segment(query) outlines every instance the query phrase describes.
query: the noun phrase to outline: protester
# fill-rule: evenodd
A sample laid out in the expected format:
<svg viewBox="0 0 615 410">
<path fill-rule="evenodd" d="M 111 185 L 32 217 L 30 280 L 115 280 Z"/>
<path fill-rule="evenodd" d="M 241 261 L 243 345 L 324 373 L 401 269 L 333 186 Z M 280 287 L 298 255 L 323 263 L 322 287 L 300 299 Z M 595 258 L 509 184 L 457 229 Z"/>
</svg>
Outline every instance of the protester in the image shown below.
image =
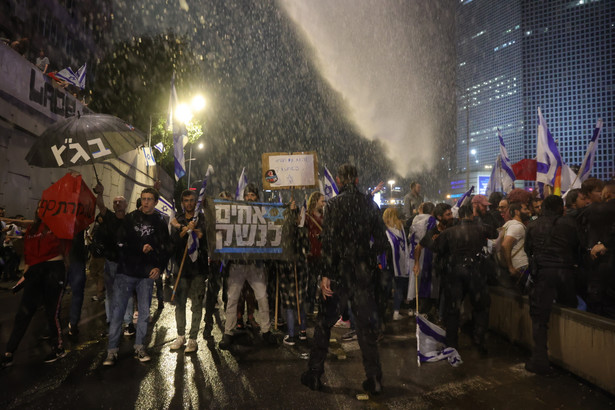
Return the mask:
<svg viewBox="0 0 615 410">
<path fill-rule="evenodd" d="M 525 249 L 534 262 L 531 277 L 531 284 L 529 293 L 530 305 L 530 316 L 532 320 L 532 332 L 534 344 L 531 357 L 525 366 L 526 370 L 539 374 L 548 374 L 553 371 L 549 366 L 547 350 L 547 340 L 548 324 L 552 305 L 554 301 L 564 306 L 577 307 L 577 300 L 575 290 L 575 278 L 580 261 L 580 243 L 577 231 L 576 225 L 572 219 L 562 217 L 564 212 L 562 199 L 558 196 L 550 195 L 542 203 L 542 215 L 536 220 L 528 223 L 525 245 Z"/>
<path fill-rule="evenodd" d="M 596 203 L 602 201 L 602 191 L 604 187 L 604 182 L 597 178 L 589 178 L 582 182 L 581 188 L 581 192 L 590 203 Z"/>
<path fill-rule="evenodd" d="M 534 220 L 538 218 L 541 214 L 541 209 L 543 200 L 538 190 L 534 190 L 531 194 L 532 194 L 532 198 L 531 198 L 529 210 L 531 215 L 531 220 Z"/>
<path fill-rule="evenodd" d="M 491 205 L 487 198 L 483 195 L 474 195 L 471 201 L 473 209 L 473 215 L 475 220 L 479 223 L 486 224 L 495 229 L 496 229 L 500 226 L 498 221 L 491 212 L 489 208 Z"/>
<path fill-rule="evenodd" d="M 247 281 L 254 291 L 256 300 L 258 304 L 259 323 L 263 340 L 267 343 L 273 345 L 277 345 L 277 340 L 270 330 L 270 326 L 269 307 L 267 293 L 267 280 L 262 262 L 258 261 L 242 259 L 237 259 L 229 262 L 230 266 L 229 271 L 226 316 L 225 328 L 223 337 L 219 344 L 219 348 L 223 350 L 229 350 L 233 344 L 233 332 L 236 326 L 238 301 L 244 282 Z M 254 202 L 258 200 L 258 189 L 253 183 L 249 183 L 244 190 L 244 201 L 250 202 Z"/>
<path fill-rule="evenodd" d="M 504 200 L 504 195 L 500 192 L 492 192 L 489 197 L 488 202 L 489 200 L 489 211 L 492 215 L 496 222 L 498 227 L 502 226 L 506 221 L 499 208 L 500 203 Z M 505 205 L 508 205 L 507 201 Z"/>
<path fill-rule="evenodd" d="M 501 217 L 502 222 L 503 220 L 502 226 L 511 219 L 511 217 L 509 211 L 509 204 L 508 200 L 504 198 L 499 202 L 498 206 L 498 210 Z"/>
<path fill-rule="evenodd" d="M 83 304 L 86 278 L 86 262 L 88 258 L 88 253 L 85 244 L 85 230 L 75 233 L 70 250 L 68 273 L 68 280 L 71 290 L 71 301 L 69 313 L 68 334 L 73 337 L 77 337 L 79 330 L 78 326 L 81 316 L 81 312 Z"/>
<path fill-rule="evenodd" d="M 524 285 L 524 281 L 528 272 L 529 261 L 524 249 L 526 229 L 525 225 L 529 220 L 531 215 L 529 210 L 525 204 L 513 203 L 509 208 L 511 219 L 502 228 L 500 235 L 502 236 L 501 245 L 501 265 L 506 268 L 512 280 L 518 284 Z"/>
<path fill-rule="evenodd" d="M 14 354 L 39 306 L 43 304 L 49 333 L 49 342 L 53 349 L 44 360 L 48 364 L 66 356 L 62 338 L 62 330 L 59 313 L 66 277 L 66 264 L 68 255 L 69 241 L 59 239 L 42 221 L 37 212 L 33 223 L 26 231 L 24 238 L 24 255 L 26 265 L 23 276 L 18 283 L 15 289 L 23 286 L 24 292 L 16 314 L 13 329 L 8 341 L 5 354 L 1 358 L 1 367 L 7 367 L 12 365 Z"/>
<path fill-rule="evenodd" d="M 497 237 L 497 232 L 495 228 L 487 224 L 478 223 L 473 220 L 473 209 L 468 205 L 463 205 L 459 210 L 460 224 L 445 230 L 435 239 L 434 247 L 439 257 L 448 257 L 451 265 L 443 279 L 444 309 L 443 315 L 446 334 L 446 345 L 457 349 L 461 306 L 466 294 L 470 295 L 469 299 L 473 308 L 472 316 L 474 321 L 473 342 L 482 354 L 487 353 L 485 338 L 488 325 L 490 298 L 487 286 L 487 277 L 480 269 L 480 260 L 483 247 L 487 245 L 487 239 Z"/>
<path fill-rule="evenodd" d="M 308 231 L 309 245 L 309 251 L 307 255 L 308 281 L 308 285 L 306 297 L 306 310 L 307 314 L 313 314 L 316 304 L 318 284 L 318 280 L 323 274 L 324 263 L 321 253 L 321 245 L 320 235 L 322 231 L 323 223 L 323 211 L 326 203 L 324 195 L 317 191 L 310 195 L 307 206 L 306 223 Z"/>
<path fill-rule="evenodd" d="M 576 215 L 585 207 L 589 204 L 589 201 L 581 191 L 581 189 L 571 189 L 566 193 L 565 200 L 565 207 L 566 215 Z"/>
<path fill-rule="evenodd" d="M 322 247 L 323 256 L 327 262 L 326 274 L 321 278 L 322 305 L 320 310 L 314 335 L 314 342 L 308 363 L 308 370 L 301 375 L 301 382 L 313 390 L 319 390 L 322 386 L 321 377 L 324 372 L 324 364 L 328 351 L 331 328 L 337 320 L 341 308 L 351 299 L 351 305 L 356 321 L 358 341 L 362 353 L 366 379 L 363 383 L 363 389 L 375 395 L 382 391 L 382 373 L 377 345 L 378 329 L 378 322 L 375 298 L 375 276 L 377 272 L 377 255 L 387 249 L 386 229 L 376 205 L 370 197 L 359 192 L 357 170 L 353 165 L 345 164 L 339 168 L 337 179 L 340 194 L 329 201 L 323 222 Z"/>
<path fill-rule="evenodd" d="M 196 340 L 203 312 L 203 299 L 205 295 L 206 284 L 205 280 L 208 276 L 208 262 L 207 239 L 205 235 L 206 230 L 204 214 L 196 210 L 197 196 L 195 191 L 186 190 L 181 193 L 181 201 L 184 212 L 177 214 L 171 222 L 172 230 L 172 239 L 174 246 L 176 263 L 182 267 L 175 291 L 175 315 L 177 330 L 177 339 L 170 345 L 170 350 L 178 350 L 186 344 L 185 353 L 195 352 L 198 347 Z M 191 301 L 191 323 L 187 345 L 185 336 L 186 322 L 186 304 L 189 297 Z"/>
<path fill-rule="evenodd" d="M 106 295 L 105 302 L 105 308 L 107 324 L 110 325 L 114 303 L 114 282 L 117 274 L 119 259 L 119 251 L 117 243 L 117 233 L 121 226 L 125 217 L 127 208 L 127 200 L 122 196 L 118 196 L 113 199 L 113 211 L 111 211 L 105 206 L 103 197 L 104 187 L 100 182 L 94 187 L 94 191 L 97 195 L 97 204 L 102 220 L 98 229 L 95 233 L 93 240 L 94 245 L 105 258 L 104 273 L 104 278 Z M 133 322 L 133 299 L 132 294 L 128 301 L 123 321 L 125 336 L 133 336 L 136 332 Z"/>
<path fill-rule="evenodd" d="M 284 250 L 288 260 L 279 263 L 280 285 L 280 295 L 286 315 L 287 333 L 283 340 L 284 344 L 292 346 L 298 342 L 295 332 L 295 319 L 299 319 L 300 330 L 298 339 L 302 341 L 307 340 L 307 320 L 305 310 L 305 291 L 308 282 L 305 256 L 309 247 L 308 231 L 302 225 L 300 210 L 293 199 L 286 213 L 282 234 Z"/>
<path fill-rule="evenodd" d="M 48 58 L 45 54 L 44 48 L 43 50 L 42 47 L 39 51 L 39 55 L 36 59 L 36 63 L 35 64 L 39 70 L 40 70 L 44 73 L 43 74 L 47 73 L 48 68 L 50 63 Z"/>
<path fill-rule="evenodd" d="M 615 266 L 615 258 L 613 238 L 615 230 L 615 180 L 610 180 L 606 184 L 594 182 L 593 186 L 603 186 L 600 203 L 593 199 L 591 204 L 583 209 L 578 218 L 582 234 L 582 245 L 585 250 L 584 257 L 584 263 L 588 278 L 587 311 L 615 319 L 615 275 L 613 275 L 613 266 Z M 595 197 L 592 189 L 588 194 Z"/>
<path fill-rule="evenodd" d="M 423 201 L 423 197 L 421 194 L 421 184 L 417 182 L 412 182 L 410 186 L 411 190 L 404 198 L 404 215 L 406 219 L 409 219 L 418 213 L 418 208 Z"/>
<path fill-rule="evenodd" d="M 114 294 L 113 307 L 109 333 L 108 353 L 103 365 L 113 365 L 117 361 L 119 348 L 119 340 L 121 335 L 122 321 L 128 301 L 132 294 L 136 289 L 139 315 L 137 325 L 136 339 L 134 344 L 135 356 L 140 362 L 145 362 L 151 359 L 143 345 L 148 326 L 150 306 L 154 280 L 157 279 L 166 266 L 171 252 L 168 228 L 159 214 L 154 211 L 159 198 L 158 192 L 152 188 L 146 188 L 141 193 L 141 207 L 125 216 L 118 233 L 119 263 L 114 283 Z"/>
<path fill-rule="evenodd" d="M 397 208 L 387 208 L 384 212 L 383 219 L 387 228 L 387 237 L 390 246 L 386 253 L 385 264 L 384 269 L 392 279 L 394 295 L 393 302 L 393 320 L 397 321 L 401 319 L 400 311 L 401 305 L 407 291 L 412 267 L 412 261 L 410 257 L 410 251 L 402 221 L 398 218 Z"/>
</svg>

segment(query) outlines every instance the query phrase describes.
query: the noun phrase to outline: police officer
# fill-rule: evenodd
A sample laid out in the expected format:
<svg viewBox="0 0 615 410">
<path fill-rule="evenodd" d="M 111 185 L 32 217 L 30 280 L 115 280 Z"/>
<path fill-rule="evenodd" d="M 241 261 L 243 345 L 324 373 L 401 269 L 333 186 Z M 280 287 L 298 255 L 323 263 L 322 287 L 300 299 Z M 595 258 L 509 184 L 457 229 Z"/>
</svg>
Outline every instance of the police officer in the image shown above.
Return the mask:
<svg viewBox="0 0 615 410">
<path fill-rule="evenodd" d="M 530 305 L 530 313 L 534 343 L 531 359 L 525 365 L 526 370 L 539 374 L 548 374 L 552 371 L 549 366 L 547 351 L 547 339 L 548 323 L 552 305 L 554 300 L 561 304 L 571 307 L 577 307 L 577 302 L 575 288 L 575 280 L 581 257 L 580 250 L 580 241 L 575 221 L 571 218 L 563 217 L 564 211 L 563 201 L 561 197 L 554 195 L 550 195 L 542 202 L 542 215 L 528 224 L 525 245 L 526 252 L 532 261 L 532 282 L 529 293 Z"/>
<path fill-rule="evenodd" d="M 473 211 L 471 205 L 466 205 L 459 208 L 460 224 L 445 230 L 435 239 L 434 248 L 441 257 L 448 257 L 450 268 L 443 279 L 444 312 L 443 316 L 446 333 L 446 343 L 448 347 L 458 348 L 458 333 L 460 322 L 460 309 L 464 298 L 469 292 L 473 310 L 474 327 L 473 340 L 482 354 L 486 353 L 485 340 L 485 334 L 487 329 L 490 300 L 487 284 L 487 277 L 480 269 L 480 260 L 483 247 L 487 245 L 487 239 L 497 238 L 497 231 L 493 226 L 473 221 Z"/>
<path fill-rule="evenodd" d="M 345 164 L 338 169 L 337 183 L 340 188 L 340 194 L 329 201 L 323 222 L 322 241 L 322 254 L 326 265 L 321 281 L 322 302 L 314 335 L 314 343 L 308 364 L 308 371 L 302 374 L 301 382 L 313 390 L 319 390 L 322 386 L 320 378 L 324 372 L 324 364 L 328 350 L 331 328 L 340 316 L 341 309 L 349 300 L 356 320 L 356 331 L 363 358 L 363 364 L 367 378 L 363 383 L 363 390 L 376 395 L 382 391 L 381 379 L 382 374 L 377 345 L 378 321 L 375 294 L 377 263 L 377 254 L 384 252 L 387 248 L 386 228 L 372 197 L 361 193 L 357 188 L 358 180 L 357 170 L 353 165 Z"/>
</svg>

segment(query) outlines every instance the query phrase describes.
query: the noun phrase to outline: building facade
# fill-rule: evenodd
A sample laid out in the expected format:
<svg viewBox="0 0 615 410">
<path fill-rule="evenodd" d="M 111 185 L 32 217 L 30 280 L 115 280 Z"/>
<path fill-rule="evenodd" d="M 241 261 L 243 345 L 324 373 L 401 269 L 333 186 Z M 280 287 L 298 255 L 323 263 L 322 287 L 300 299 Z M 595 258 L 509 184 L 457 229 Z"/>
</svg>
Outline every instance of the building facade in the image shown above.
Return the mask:
<svg viewBox="0 0 615 410">
<path fill-rule="evenodd" d="M 613 128 L 615 97 L 614 70 L 612 60 L 615 50 L 615 2 L 606 0 L 557 0 L 543 1 L 521 0 L 459 0 L 457 7 L 457 137 L 456 166 L 451 175 L 451 192 L 458 195 L 469 185 L 476 185 L 487 180 L 499 150 L 497 128 L 501 129 L 512 163 L 525 158 L 534 158 L 536 154 L 537 108 L 540 107 L 558 146 L 565 163 L 572 167 L 581 164 L 594 127 L 600 117 L 604 122 L 592 175 L 602 179 L 612 178 L 615 171 L 614 157 L 615 139 Z"/>
</svg>

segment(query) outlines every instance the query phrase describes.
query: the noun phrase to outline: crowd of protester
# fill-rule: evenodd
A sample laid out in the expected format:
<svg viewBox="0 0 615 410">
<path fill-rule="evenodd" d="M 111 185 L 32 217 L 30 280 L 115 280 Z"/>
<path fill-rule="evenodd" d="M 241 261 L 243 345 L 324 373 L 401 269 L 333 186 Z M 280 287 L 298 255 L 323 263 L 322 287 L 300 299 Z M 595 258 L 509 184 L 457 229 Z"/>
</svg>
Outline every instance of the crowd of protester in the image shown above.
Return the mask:
<svg viewBox="0 0 615 410">
<path fill-rule="evenodd" d="M 121 335 L 134 336 L 135 357 L 142 362 L 151 360 L 145 346 L 154 285 L 165 271 L 170 277 L 181 267 L 181 276 L 172 281 L 177 335 L 169 348 L 190 353 L 199 349 L 197 340 L 205 308 L 203 337 L 211 341 L 216 320 L 223 332 L 218 348 L 232 351 L 239 333 L 249 327 L 267 345 L 279 344 L 272 328 L 275 323 L 287 331 L 281 343 L 291 346 L 308 341 L 308 325 L 315 326 L 308 369 L 300 378 L 310 389 L 319 390 L 332 326 L 349 327 L 342 341 L 359 340 L 367 378 L 363 389 L 374 394 L 381 392 L 381 372 L 377 346 L 388 323 L 420 314 L 446 328 L 446 346 L 459 348 L 462 305 L 467 295 L 472 309 L 472 341 L 480 354 L 487 354 L 486 338 L 490 301 L 488 286 L 498 285 L 529 296 L 534 348 L 525 369 L 542 375 L 550 372 L 547 349 L 548 320 L 553 302 L 615 319 L 615 181 L 586 180 L 580 188 L 567 192 L 564 199 L 553 194 L 545 197 L 517 188 L 505 194 L 475 195 L 459 207 L 443 203 L 423 202 L 420 183 L 413 183 L 403 211 L 392 206 L 381 212 L 368 194 L 359 193 L 357 169 L 347 163 L 338 170 L 340 194 L 326 203 L 323 193 L 315 192 L 309 198 L 305 217 L 293 199 L 286 207 L 282 238 L 286 257 L 284 261 L 253 261 L 237 257 L 214 261 L 208 253 L 207 228 L 214 220 L 211 203 L 198 204 L 195 192 L 188 190 L 181 194 L 182 210 L 167 224 L 154 208 L 160 194 L 152 187 L 142 191 L 137 209 L 129 213 L 126 198 L 114 197 L 111 211 L 103 202 L 104 187 L 100 183 L 94 188 L 100 212 L 92 228 L 80 233 L 70 243 L 58 239 L 37 217 L 23 234 L 26 268 L 20 281 L 24 293 L 2 364 L 8 367 L 36 309 L 41 304 L 46 308 L 51 351 L 45 362 L 53 362 L 65 355 L 58 307 L 63 295 L 65 274 L 72 293 L 66 334 L 73 338 L 78 336 L 89 251 L 89 271 L 97 287 L 93 300 L 104 300 L 108 329 L 108 350 L 103 366 L 117 363 Z M 3 265 L 5 278 L 14 279 L 16 270 L 11 242 L 22 226 L 3 223 Z M 259 201 L 259 187 L 251 183 L 244 190 L 243 201 Z M 197 235 L 196 247 L 188 253 L 190 233 Z M 190 324 L 185 323 L 188 298 L 192 311 Z M 226 311 L 223 322 L 216 306 Z M 160 293 L 157 309 L 165 307 Z M 230 199 L 228 192 L 221 192 L 219 198 Z"/>
</svg>

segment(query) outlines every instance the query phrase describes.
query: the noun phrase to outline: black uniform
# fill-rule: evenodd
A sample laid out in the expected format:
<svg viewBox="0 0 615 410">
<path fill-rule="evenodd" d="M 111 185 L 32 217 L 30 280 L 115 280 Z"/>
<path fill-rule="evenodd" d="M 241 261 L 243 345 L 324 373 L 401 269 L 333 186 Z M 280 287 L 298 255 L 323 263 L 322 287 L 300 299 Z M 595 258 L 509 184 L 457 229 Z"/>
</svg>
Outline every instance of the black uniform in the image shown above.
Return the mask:
<svg viewBox="0 0 615 410">
<path fill-rule="evenodd" d="M 529 293 L 534 345 L 530 366 L 540 371 L 548 371 L 547 340 L 548 323 L 552 305 L 554 300 L 566 306 L 575 307 L 577 303 L 575 288 L 575 278 L 580 257 L 580 244 L 575 222 L 572 218 L 561 216 L 542 216 L 528 224 L 525 242 L 525 250 L 532 263 L 532 282 Z"/>
<path fill-rule="evenodd" d="M 590 204 L 579 213 L 579 221 L 583 235 L 582 245 L 585 247 L 584 262 L 588 277 L 588 284 L 587 307 L 590 312 L 606 316 L 615 319 L 615 276 L 613 272 L 615 265 L 615 244 L 613 240 L 615 229 L 615 198 L 606 202 Z M 607 253 L 595 259 L 590 258 L 590 249 L 599 242 L 603 243 L 607 249 Z"/>
<path fill-rule="evenodd" d="M 484 338 L 488 325 L 488 311 L 490 304 L 490 298 L 487 285 L 487 276 L 481 272 L 480 267 L 482 249 L 487 243 L 487 239 L 497 237 L 497 230 L 492 226 L 468 220 L 462 220 L 460 224 L 445 230 L 435 240 L 434 247 L 440 257 L 448 257 L 450 268 L 443 279 L 444 310 L 443 314 L 446 331 L 446 344 L 451 347 L 458 348 L 458 331 L 460 323 L 460 308 L 466 294 L 470 292 L 473 309 L 474 329 L 474 343 L 484 348 Z"/>
<path fill-rule="evenodd" d="M 377 346 L 378 326 L 377 309 L 375 299 L 375 288 L 378 270 L 377 255 L 387 249 L 388 245 L 385 226 L 378 209 L 371 196 L 360 193 L 354 184 L 348 184 L 341 188 L 339 195 L 329 201 L 323 224 L 322 239 L 322 254 L 326 264 L 324 276 L 329 277 L 334 295 L 322 301 L 314 337 L 314 343 L 308 365 L 308 373 L 320 377 L 324 372 L 324 364 L 328 350 L 331 328 L 339 318 L 342 307 L 350 300 L 352 309 L 356 319 L 356 329 L 367 379 L 380 383 L 382 375 Z"/>
</svg>

